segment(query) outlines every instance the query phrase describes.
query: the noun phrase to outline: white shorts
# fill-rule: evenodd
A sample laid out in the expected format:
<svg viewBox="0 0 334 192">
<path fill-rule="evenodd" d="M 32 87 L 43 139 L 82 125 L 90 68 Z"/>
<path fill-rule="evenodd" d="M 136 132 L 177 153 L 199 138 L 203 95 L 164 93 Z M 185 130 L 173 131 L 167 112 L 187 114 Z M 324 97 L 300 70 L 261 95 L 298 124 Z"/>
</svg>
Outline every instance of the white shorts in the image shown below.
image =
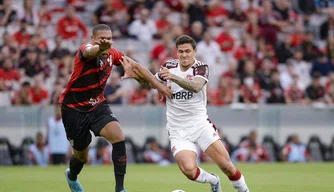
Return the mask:
<svg viewBox="0 0 334 192">
<path fill-rule="evenodd" d="M 220 139 L 220 138 L 216 130 L 211 123 L 207 122 L 207 123 L 202 124 L 192 128 L 188 128 L 176 130 L 169 130 L 169 137 L 171 144 L 171 150 L 173 153 L 174 158 L 175 156 L 179 151 L 186 150 L 195 151 L 193 152 L 198 153 L 198 149 L 196 145 L 198 145 L 202 151 L 204 151 L 214 142 Z"/>
</svg>

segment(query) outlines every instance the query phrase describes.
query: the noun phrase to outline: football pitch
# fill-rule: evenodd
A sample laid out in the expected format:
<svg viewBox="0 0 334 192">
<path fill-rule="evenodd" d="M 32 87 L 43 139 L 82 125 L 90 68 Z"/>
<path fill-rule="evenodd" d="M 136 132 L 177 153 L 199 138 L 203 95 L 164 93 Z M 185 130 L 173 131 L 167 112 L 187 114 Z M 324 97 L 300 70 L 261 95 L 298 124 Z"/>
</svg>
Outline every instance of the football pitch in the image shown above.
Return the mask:
<svg viewBox="0 0 334 192">
<path fill-rule="evenodd" d="M 308 164 L 235 164 L 243 173 L 250 188 L 251 192 L 334 192 L 334 163 L 312 163 Z M 170 192 L 176 189 L 182 189 L 187 192 L 210 192 L 209 184 L 201 184 L 189 181 L 179 171 L 176 165 L 162 167 L 155 165 L 129 165 L 127 172 L 125 184 L 129 192 Z M 38 167 L 0 167 L 0 192 L 68 192 L 69 190 L 63 174 L 66 166 L 59 166 L 57 167 L 48 167 L 44 168 Z M 80 176 L 80 180 L 86 192 L 114 192 L 114 183 L 113 170 L 112 166 L 85 166 Z M 223 192 L 233 192 L 235 191 L 230 184 L 227 179 L 218 169 L 214 164 L 201 164 L 200 166 L 209 172 L 216 173 L 220 176 Z"/>
</svg>

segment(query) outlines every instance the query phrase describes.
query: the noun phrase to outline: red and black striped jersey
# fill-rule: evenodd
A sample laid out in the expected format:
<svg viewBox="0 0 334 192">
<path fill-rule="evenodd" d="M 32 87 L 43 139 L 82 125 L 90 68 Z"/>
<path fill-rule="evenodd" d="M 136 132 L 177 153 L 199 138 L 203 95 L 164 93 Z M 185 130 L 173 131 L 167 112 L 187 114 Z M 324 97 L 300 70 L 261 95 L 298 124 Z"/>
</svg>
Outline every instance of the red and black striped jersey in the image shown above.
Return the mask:
<svg viewBox="0 0 334 192">
<path fill-rule="evenodd" d="M 75 61 L 74 68 L 71 78 L 67 85 L 65 90 L 59 99 L 59 103 L 61 103 L 69 107 L 79 111 L 86 112 L 92 111 L 97 106 L 105 100 L 104 94 L 103 94 L 106 83 L 110 74 L 112 70 L 113 65 L 120 65 L 120 61 L 123 54 L 117 50 L 112 48 L 110 50 L 106 57 L 86 58 L 83 56 L 83 52 L 86 47 L 93 44 L 87 43 L 81 46 L 75 57 Z"/>
</svg>

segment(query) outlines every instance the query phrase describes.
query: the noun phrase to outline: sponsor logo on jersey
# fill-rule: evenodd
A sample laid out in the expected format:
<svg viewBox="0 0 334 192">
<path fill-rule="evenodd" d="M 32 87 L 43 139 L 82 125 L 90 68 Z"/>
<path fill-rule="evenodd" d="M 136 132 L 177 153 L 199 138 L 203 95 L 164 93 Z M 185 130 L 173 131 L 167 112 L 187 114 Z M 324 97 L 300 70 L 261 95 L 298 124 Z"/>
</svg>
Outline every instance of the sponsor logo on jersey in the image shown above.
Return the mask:
<svg viewBox="0 0 334 192">
<path fill-rule="evenodd" d="M 94 106 L 99 103 L 100 99 L 100 97 L 99 97 L 95 99 L 93 99 L 91 98 L 89 102 L 92 106 Z"/>
<path fill-rule="evenodd" d="M 187 100 L 193 98 L 193 92 L 183 91 L 175 93 L 173 93 L 172 98 L 172 99 L 179 100 Z"/>
</svg>

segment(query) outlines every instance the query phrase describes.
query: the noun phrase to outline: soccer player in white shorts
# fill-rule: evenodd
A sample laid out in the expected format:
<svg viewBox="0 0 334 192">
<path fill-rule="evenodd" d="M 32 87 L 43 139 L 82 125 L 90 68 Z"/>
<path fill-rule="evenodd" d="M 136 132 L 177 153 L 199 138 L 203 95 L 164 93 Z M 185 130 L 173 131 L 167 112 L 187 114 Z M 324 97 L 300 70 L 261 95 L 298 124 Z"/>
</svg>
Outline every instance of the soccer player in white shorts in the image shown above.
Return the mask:
<svg viewBox="0 0 334 192">
<path fill-rule="evenodd" d="M 196 42 L 190 37 L 186 35 L 182 35 L 176 39 L 176 46 L 178 59 L 172 59 L 167 61 L 155 76 L 162 83 L 166 82 L 171 88 L 173 95 L 172 99 L 167 99 L 166 103 L 167 105 L 167 127 L 171 144 L 171 149 L 175 159 L 181 171 L 188 179 L 202 183 L 210 183 L 211 187 L 211 192 L 221 192 L 220 181 L 218 175 L 211 174 L 198 167 L 196 162 L 197 152 L 196 144 L 213 160 L 229 179 L 234 188 L 239 192 L 249 192 L 248 188 L 243 175 L 231 162 L 229 155 L 219 137 L 215 127 L 208 118 L 206 106 L 207 102 L 206 90 L 209 73 L 208 65 L 195 59 L 196 49 Z M 143 85 L 153 87 L 146 81 L 144 81 L 136 71 L 134 61 L 129 58 L 122 61 L 123 67 L 127 75 L 125 78 L 134 78 Z"/>
</svg>

